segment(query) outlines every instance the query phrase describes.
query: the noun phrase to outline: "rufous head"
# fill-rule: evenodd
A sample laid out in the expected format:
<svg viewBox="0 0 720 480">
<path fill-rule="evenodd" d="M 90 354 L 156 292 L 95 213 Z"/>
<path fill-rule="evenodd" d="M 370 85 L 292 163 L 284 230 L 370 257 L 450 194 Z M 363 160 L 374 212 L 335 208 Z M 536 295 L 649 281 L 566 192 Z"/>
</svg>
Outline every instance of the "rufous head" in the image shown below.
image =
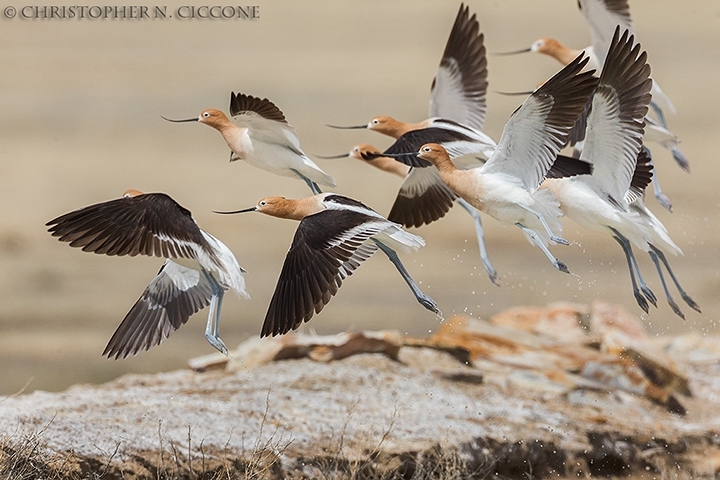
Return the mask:
<svg viewBox="0 0 720 480">
<path fill-rule="evenodd" d="M 231 211 L 215 211 L 215 213 L 226 214 L 233 214 L 251 212 L 259 212 L 274 216 L 282 216 L 277 213 L 281 213 L 289 202 L 285 197 L 275 196 L 268 196 L 260 199 L 255 206 L 239 210 Z"/>
<path fill-rule="evenodd" d="M 530 51 L 547 55 L 556 56 L 557 52 L 565 48 L 560 42 L 553 38 L 540 38 L 534 42 L 530 48 Z"/>
<path fill-rule="evenodd" d="M 385 134 L 389 134 L 395 131 L 398 127 L 399 122 L 392 117 L 388 116 L 378 116 L 371 119 L 366 128 L 370 130 Z"/>
<path fill-rule="evenodd" d="M 433 143 L 429 143 L 422 146 L 417 153 L 418 158 L 428 161 L 432 163 L 437 166 L 437 165 L 446 161 L 450 161 L 449 156 L 445 148 L 438 144 Z"/>
<path fill-rule="evenodd" d="M 383 154 L 376 148 L 368 144 L 360 144 L 353 147 L 349 153 L 348 157 L 357 159 L 359 160 L 372 161 Z"/>
<path fill-rule="evenodd" d="M 225 114 L 221 111 L 213 108 L 202 111 L 198 118 L 198 122 L 217 128 L 229 122 L 229 120 Z"/>
<path fill-rule="evenodd" d="M 210 108 L 212 109 L 207 109 L 201 112 L 199 116 L 187 119 L 179 120 L 175 120 L 164 117 L 161 117 L 168 121 L 176 123 L 197 121 L 208 125 L 217 129 L 219 129 L 223 126 L 227 125 L 231 123 L 227 116 L 222 111 Z"/>
</svg>

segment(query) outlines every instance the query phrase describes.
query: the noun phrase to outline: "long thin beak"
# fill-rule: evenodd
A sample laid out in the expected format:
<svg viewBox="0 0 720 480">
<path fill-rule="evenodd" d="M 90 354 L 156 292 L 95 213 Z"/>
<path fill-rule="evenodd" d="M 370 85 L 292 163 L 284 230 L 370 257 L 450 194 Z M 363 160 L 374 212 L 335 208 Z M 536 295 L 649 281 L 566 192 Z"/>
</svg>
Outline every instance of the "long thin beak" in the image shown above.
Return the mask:
<svg viewBox="0 0 720 480">
<path fill-rule="evenodd" d="M 366 124 L 362 125 L 348 126 L 340 126 L 328 124 L 325 125 L 328 127 L 338 129 L 364 129 L 368 128 Z"/>
<path fill-rule="evenodd" d="M 491 55 L 500 56 L 507 56 L 531 52 L 532 48 L 532 47 L 522 49 L 508 52 L 492 52 Z"/>
<path fill-rule="evenodd" d="M 257 206 L 252 207 L 240 210 L 232 211 L 213 211 L 213 213 L 222 214 L 236 214 L 241 213 L 252 212 L 257 211 Z"/>
<path fill-rule="evenodd" d="M 329 156 L 315 155 L 314 154 L 315 157 L 323 159 L 334 159 L 347 158 L 349 155 L 346 153 L 342 154 Z"/>
<path fill-rule="evenodd" d="M 383 153 L 382 156 L 385 157 L 397 158 L 409 156 L 418 156 L 419 152 L 415 151 L 417 152 L 398 153 L 394 154 L 387 153 Z"/>
<path fill-rule="evenodd" d="M 187 122 L 198 121 L 199 119 L 198 117 L 190 118 L 191 119 L 176 120 L 167 118 L 161 115 L 161 119 L 162 118 L 167 121 L 176 123 Z"/>
<path fill-rule="evenodd" d="M 494 91 L 494 93 L 507 96 L 521 96 L 530 95 L 534 93 L 534 91 L 528 91 L 512 92 Z"/>
</svg>

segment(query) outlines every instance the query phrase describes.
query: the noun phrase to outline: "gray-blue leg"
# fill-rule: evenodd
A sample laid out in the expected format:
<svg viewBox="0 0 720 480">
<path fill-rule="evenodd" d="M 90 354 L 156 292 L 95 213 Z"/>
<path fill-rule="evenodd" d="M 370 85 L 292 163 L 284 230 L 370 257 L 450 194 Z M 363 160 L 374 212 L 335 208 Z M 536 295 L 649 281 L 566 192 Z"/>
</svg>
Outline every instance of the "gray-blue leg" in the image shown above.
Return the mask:
<svg viewBox="0 0 720 480">
<path fill-rule="evenodd" d="M 653 110 L 658 118 L 659 123 L 661 124 L 663 128 L 668 129 L 665 117 L 663 112 L 659 106 L 654 102 L 650 101 L 650 105 Z"/>
<path fill-rule="evenodd" d="M 671 151 L 674 159 L 679 166 L 684 170 L 689 173 L 690 171 L 689 162 L 682 152 L 676 147 L 672 147 Z"/>
<path fill-rule="evenodd" d="M 316 195 L 322 193 L 318 185 L 307 177 L 302 174 L 298 171 L 294 169 L 290 170 L 308 185 L 314 195 Z"/>
<path fill-rule="evenodd" d="M 400 260 L 396 252 L 391 248 L 378 240 L 373 239 L 374 242 L 379 248 L 389 259 L 394 265 L 413 293 L 419 303 L 429 310 L 439 315 L 441 313 L 436 304 L 435 301 L 421 291 L 409 274 Z"/>
<path fill-rule="evenodd" d="M 702 313 L 699 306 L 684 290 L 679 283 L 666 258 L 663 252 L 658 249 L 652 245 L 650 245 L 651 251 L 654 252 L 663 263 L 680 294 L 684 301 L 692 308 L 699 313 Z"/>
<path fill-rule="evenodd" d="M 667 286 L 658 258 L 657 254 L 651 250 L 649 254 L 652 260 L 655 265 L 658 272 L 668 303 L 675 314 L 679 316 L 684 320 L 686 319 L 684 315 L 677 304 L 672 297 Z"/>
<path fill-rule="evenodd" d="M 213 276 L 204 270 L 201 270 L 210 284 L 212 296 L 208 317 L 205 334 L 206 339 L 212 346 L 225 355 L 229 353 L 227 348 L 219 336 L 219 327 L 221 307 L 225 289 L 217 282 Z"/>
<path fill-rule="evenodd" d="M 640 272 L 639 267 L 633 253 L 629 240 L 614 229 L 610 228 L 614 234 L 613 238 L 619 243 L 625 254 L 628 266 L 630 272 L 634 295 L 640 307 L 648 314 L 649 308 L 645 298 L 657 308 L 657 300 L 653 292 L 647 286 Z M 636 275 L 640 288 L 638 291 L 638 285 L 635 280 Z M 639 294 L 641 290 L 643 295 Z"/>
<path fill-rule="evenodd" d="M 521 207 L 538 218 L 541 223 L 552 241 L 559 244 L 565 245 L 569 245 L 569 242 L 563 238 L 556 236 L 551 230 L 544 217 L 541 213 L 530 208 L 526 206 L 517 204 Z"/>
<path fill-rule="evenodd" d="M 484 232 L 480 216 L 476 209 L 462 198 L 458 197 L 455 201 L 462 207 L 473 217 L 475 225 L 477 239 L 480 251 L 481 260 L 488 275 L 493 284 L 499 286 L 498 275 L 491 263 L 487 251 L 484 236 Z"/>
<path fill-rule="evenodd" d="M 519 223 L 515 223 L 519 228 L 528 235 L 529 235 L 538 247 L 540 247 L 547 257 L 551 262 L 555 268 L 562 272 L 566 273 L 570 273 L 569 270 L 565 264 L 555 258 L 543 243 L 535 231 Z"/>
<path fill-rule="evenodd" d="M 657 171 L 652 160 L 649 162 L 653 169 L 652 183 L 654 195 L 658 202 L 666 209 L 672 213 L 672 204 L 669 198 L 662 192 L 658 179 Z"/>
</svg>

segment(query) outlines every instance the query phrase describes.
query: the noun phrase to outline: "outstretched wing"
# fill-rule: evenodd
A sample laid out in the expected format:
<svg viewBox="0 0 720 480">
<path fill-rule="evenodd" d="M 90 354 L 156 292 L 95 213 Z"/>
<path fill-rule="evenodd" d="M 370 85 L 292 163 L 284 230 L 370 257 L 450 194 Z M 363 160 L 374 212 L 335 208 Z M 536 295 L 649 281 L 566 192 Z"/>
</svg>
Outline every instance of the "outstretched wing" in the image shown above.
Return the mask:
<svg viewBox="0 0 720 480">
<path fill-rule="evenodd" d="M 266 315 L 262 329 L 261 336 L 284 334 L 310 320 L 314 313 L 320 312 L 338 290 L 345 278 L 353 273 L 355 269 L 378 248 L 373 244 L 364 242 L 394 224 L 379 216 L 370 216 L 358 211 L 328 209 L 306 217 L 300 223 L 288 252 Z"/>
<path fill-rule="evenodd" d="M 388 217 L 389 220 L 407 227 L 419 227 L 442 218 L 451 208 L 457 196 L 443 183 L 436 168 L 431 166 L 427 168 L 412 168 L 402 184 Z"/>
<path fill-rule="evenodd" d="M 398 161 L 412 167 L 428 167 L 433 165 L 429 162 L 419 158 L 415 155 L 422 145 L 429 143 L 437 143 L 442 145 L 448 153 L 452 160 L 465 155 L 478 154 L 489 155 L 496 147 L 495 142 L 488 136 L 483 133 L 447 119 L 435 119 L 429 127 L 409 131 L 402 135 L 379 156 L 386 155 L 394 157 Z"/>
<path fill-rule="evenodd" d="M 49 232 L 63 242 L 68 242 L 73 247 L 82 247 L 83 251 L 109 255 L 144 255 L 168 258 L 196 258 L 198 245 L 209 254 L 214 255 L 208 245 L 200 229 L 191 217 L 191 213 L 164 193 L 151 193 L 130 197 L 124 197 L 106 202 L 95 204 L 60 216 L 48 222 Z"/>
<path fill-rule="evenodd" d="M 190 316 L 209 305 L 212 297 L 211 287 L 205 275 L 199 271 L 182 266 L 168 259 L 157 275 L 151 282 L 118 327 L 105 348 L 103 355 L 109 358 L 122 359 L 158 345 L 189 320 Z"/>
<path fill-rule="evenodd" d="M 441 62 L 432 84 L 429 116 L 447 118 L 481 131 L 483 127 L 486 115 L 487 69 L 486 51 L 483 34 L 479 32 L 479 25 L 475 14 L 469 16 L 469 8 L 461 4 L 445 48 Z"/>
<path fill-rule="evenodd" d="M 269 144 L 275 144 L 291 150 L 301 156 L 305 155 L 301 150 L 298 136 L 295 130 L 287 121 L 282 111 L 270 100 L 240 93 L 231 92 L 230 114 L 238 125 L 249 129 L 248 134 L 252 137 Z"/>
<path fill-rule="evenodd" d="M 600 67 L 604 64 L 611 42 L 612 37 L 616 27 L 620 25 L 621 31 L 628 30 L 633 34 L 633 24 L 630 15 L 629 6 L 627 0 L 578 0 L 578 5 L 585 21 L 589 28 L 592 42 L 593 50 L 599 61 Z"/>
<path fill-rule="evenodd" d="M 586 139 L 581 158 L 590 162 L 594 165 L 593 177 L 583 180 L 594 189 L 598 194 L 616 204 L 621 204 L 631 185 L 631 181 L 637 165 L 638 153 L 641 147 L 644 128 L 644 118 L 647 112 L 650 98 L 651 81 L 649 77 L 650 69 L 646 62 L 646 52 L 641 53 L 639 44 L 634 45 L 634 37 L 626 30 L 621 37 L 617 28 L 600 79 L 600 83 L 594 95 L 592 107 L 588 120 L 588 127 Z"/>
<path fill-rule="evenodd" d="M 523 103 L 511 116 L 504 128 L 498 147 L 485 164 L 480 168 L 483 173 L 498 173 L 513 178 L 529 191 L 534 191 L 546 176 L 561 149 L 565 145 L 569 133 L 583 109 L 598 80 L 592 76 L 594 71 L 580 73 L 588 60 L 581 54 L 527 98 Z"/>
</svg>

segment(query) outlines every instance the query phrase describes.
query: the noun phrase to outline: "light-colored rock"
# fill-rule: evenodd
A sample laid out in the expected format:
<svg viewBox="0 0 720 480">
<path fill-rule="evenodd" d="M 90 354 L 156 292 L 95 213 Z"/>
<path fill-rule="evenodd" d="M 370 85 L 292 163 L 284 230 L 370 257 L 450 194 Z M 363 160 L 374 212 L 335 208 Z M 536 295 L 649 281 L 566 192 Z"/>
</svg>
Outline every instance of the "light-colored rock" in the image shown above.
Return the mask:
<svg viewBox="0 0 720 480">
<path fill-rule="evenodd" d="M 624 332 L 628 337 L 644 341 L 648 339 L 648 335 L 641 319 L 631 313 L 622 306 L 596 300 L 592 305 L 589 324 L 590 334 L 602 337 L 607 334 L 613 332 Z"/>
<path fill-rule="evenodd" d="M 564 302 L 552 303 L 546 307 L 512 307 L 500 312 L 489 319 L 491 323 L 538 334 L 552 337 L 563 342 L 581 342 L 587 339 L 588 333 L 586 325 L 588 321 L 590 311 L 587 305 Z"/>
<path fill-rule="evenodd" d="M 457 317 L 447 322 L 436 334 L 426 339 L 404 338 L 396 332 L 356 332 L 327 337 L 292 334 L 277 338 L 248 340 L 228 357 L 209 356 L 192 362 L 205 373 L 189 370 L 153 375 L 129 375 L 100 386 L 79 385 L 57 394 L 41 392 L 0 399 L 0 430 L 10 436 L 5 443 L 25 438 L 42 438 L 42 448 L 89 465 L 101 465 L 126 478 L 158 477 L 161 464 L 179 468 L 192 463 L 227 469 L 241 464 L 267 472 L 265 478 L 335 476 L 328 468 L 339 463 L 364 469 L 369 476 L 424 466 L 430 460 L 508 477 L 531 470 L 534 476 L 591 474 L 612 475 L 645 469 L 649 460 L 673 454 L 674 468 L 689 472 L 707 472 L 717 467 L 703 453 L 714 452 L 715 432 L 720 430 L 720 385 L 712 364 L 682 364 L 636 334 L 628 337 L 627 318 L 615 323 L 610 316 L 616 309 L 600 304 L 595 324 L 604 342 L 602 352 L 595 343 L 540 333 L 535 327 L 518 329 L 509 320 L 499 324 Z M 678 378 L 698 387 L 681 405 L 674 396 Z M 674 383 L 647 377 L 651 363 L 655 372 L 672 365 Z M 506 316 L 537 326 L 532 315 L 547 315 L 541 308 Z M 626 325 L 620 333 L 611 327 L 616 324 Z"/>
</svg>

